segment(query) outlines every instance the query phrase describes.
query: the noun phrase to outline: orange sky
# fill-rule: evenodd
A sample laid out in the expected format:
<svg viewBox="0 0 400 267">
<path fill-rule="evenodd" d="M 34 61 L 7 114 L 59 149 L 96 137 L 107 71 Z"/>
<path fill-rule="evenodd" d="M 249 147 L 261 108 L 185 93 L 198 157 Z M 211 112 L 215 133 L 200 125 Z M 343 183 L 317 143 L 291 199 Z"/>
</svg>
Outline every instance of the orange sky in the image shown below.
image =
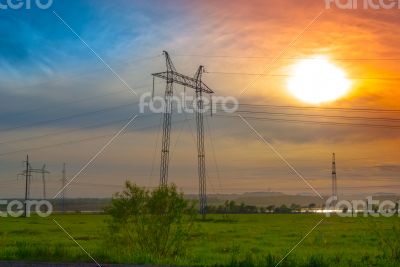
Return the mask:
<svg viewBox="0 0 400 267">
<path fill-rule="evenodd" d="M 400 78 L 399 10 L 326 10 L 324 0 L 226 1 L 200 1 L 196 2 L 176 1 L 182 16 L 175 15 L 167 19 L 163 41 L 141 51 L 145 55 L 168 49 L 178 70 L 191 76 L 200 63 L 211 73 L 205 75 L 205 82 L 215 90 L 217 95 L 238 97 L 240 103 L 309 106 L 296 99 L 287 92 L 287 77 L 263 76 L 248 88 L 243 95 L 239 93 L 257 78 L 247 75 L 224 75 L 211 72 L 264 73 L 290 75 L 289 68 L 298 61 L 294 58 L 305 58 L 317 55 L 324 55 L 346 72 L 353 84 L 350 93 L 344 98 L 320 106 L 331 108 L 399 109 L 400 92 L 397 88 L 400 80 L 384 78 Z M 330 161 L 332 152 L 337 152 L 339 191 L 343 194 L 377 192 L 400 192 L 399 130 L 381 128 L 329 126 L 325 125 L 249 120 L 264 137 L 323 194 L 330 194 Z M 207 142 L 207 158 L 210 193 L 222 193 L 270 190 L 291 193 L 313 192 L 297 177 L 287 167 L 242 121 L 215 117 L 209 119 L 215 147 L 215 160 L 209 138 Z M 119 185 L 127 178 L 147 186 L 156 186 L 158 182 L 159 148 L 160 138 L 157 127 L 149 131 L 126 134 L 85 173 L 80 182 L 106 184 L 92 191 L 87 188 L 91 185 L 77 184 L 70 189 L 70 195 L 108 195 L 119 188 L 105 186 L 109 184 Z M 196 151 L 189 126 L 173 125 L 174 152 L 171 158 L 170 179 L 188 192 L 197 192 Z M 63 148 L 62 153 L 57 149 L 33 152 L 31 157 L 52 160 L 55 171 L 65 159 L 70 161 L 71 168 L 70 173 L 74 173 L 105 141 L 101 140 L 88 144 Z M 137 66 L 118 69 L 119 73 L 133 83 L 151 78 L 149 74 L 163 69 L 164 63 L 160 57 L 141 69 Z M 307 113 L 321 115 L 400 118 L 398 113 L 335 112 L 320 110 Z M 119 82 L 111 79 L 97 88 L 120 88 Z M 21 161 L 23 156 L 19 154 L 5 158 L 3 164 Z M 83 131 L 69 136 L 79 138 L 91 136 L 91 132 Z M 53 128 L 31 129 L 31 134 L 47 132 Z M 150 35 L 161 32 L 160 26 L 154 26 L 156 30 L 145 33 Z M 26 132 L 16 131 L 4 137 L 19 135 L 23 136 Z M 303 29 L 322 12 L 321 16 L 307 29 Z M 12 176 L 17 170 L 9 170 L 3 176 Z M 9 146 L 7 151 L 17 150 L 20 146 Z M 370 120 L 360 120 L 356 123 L 370 123 Z M 116 130 L 106 128 L 104 132 L 111 133 Z M 162 93 L 163 84 L 156 89 Z M 256 110 L 271 112 L 267 108 Z M 286 112 L 297 113 L 293 110 L 282 110 Z M 218 162 L 219 175 L 215 166 Z"/>
</svg>

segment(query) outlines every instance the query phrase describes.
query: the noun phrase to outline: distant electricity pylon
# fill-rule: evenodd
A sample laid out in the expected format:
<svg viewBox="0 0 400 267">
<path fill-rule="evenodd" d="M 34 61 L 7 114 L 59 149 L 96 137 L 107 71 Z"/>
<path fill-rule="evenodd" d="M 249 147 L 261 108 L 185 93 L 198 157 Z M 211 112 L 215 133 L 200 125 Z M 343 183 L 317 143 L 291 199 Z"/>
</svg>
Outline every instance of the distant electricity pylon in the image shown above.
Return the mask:
<svg viewBox="0 0 400 267">
<path fill-rule="evenodd" d="M 50 172 L 46 171 L 46 165 L 45 163 L 42 167 L 42 177 L 43 193 L 43 199 L 45 200 L 47 198 L 46 193 L 46 186 L 45 175 L 49 173 Z"/>
<path fill-rule="evenodd" d="M 336 203 L 337 200 L 337 196 L 338 198 L 337 191 L 337 181 L 336 164 L 336 157 L 335 153 L 333 153 L 332 158 L 332 196 L 334 199 Z"/>
<path fill-rule="evenodd" d="M 37 173 L 42 174 L 43 184 L 44 194 L 44 198 L 46 198 L 45 195 L 45 185 L 44 181 L 45 177 L 45 174 L 49 174 L 50 172 L 45 169 L 45 165 L 40 169 L 34 169 L 30 164 L 29 159 L 29 155 L 26 156 L 25 166 L 25 170 L 20 174 L 18 175 L 22 175 L 25 176 L 25 192 L 24 211 L 24 217 L 26 217 L 28 212 L 27 211 L 27 203 L 30 198 L 30 191 L 31 183 L 32 173 Z"/>
<path fill-rule="evenodd" d="M 204 72 L 204 67 L 200 65 L 194 77 L 190 77 L 177 72 L 167 52 L 163 51 L 166 61 L 167 71 L 153 74 L 153 95 L 154 93 L 154 79 L 157 77 L 166 80 L 165 101 L 165 107 L 163 123 L 162 145 L 161 154 L 160 177 L 160 186 L 165 186 L 168 182 L 168 172 L 169 158 L 170 140 L 172 109 L 173 85 L 174 83 L 188 87 L 194 89 L 196 94 L 196 113 L 197 135 L 198 163 L 199 189 L 200 212 L 204 219 L 206 212 L 207 203 L 206 198 L 205 154 L 204 143 L 204 133 L 203 116 L 204 110 L 203 93 L 210 95 L 214 93 L 207 85 L 202 82 L 202 75 Z"/>
</svg>

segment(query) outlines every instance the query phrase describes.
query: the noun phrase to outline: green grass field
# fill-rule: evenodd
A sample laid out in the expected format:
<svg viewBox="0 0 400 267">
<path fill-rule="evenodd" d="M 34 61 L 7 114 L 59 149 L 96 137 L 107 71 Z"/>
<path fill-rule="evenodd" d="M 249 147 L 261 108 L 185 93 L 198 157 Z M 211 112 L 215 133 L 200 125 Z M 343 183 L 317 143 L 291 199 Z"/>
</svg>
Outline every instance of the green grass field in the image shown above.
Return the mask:
<svg viewBox="0 0 400 267">
<path fill-rule="evenodd" d="M 324 217 L 320 215 L 296 215 L 260 214 L 258 215 L 230 215 L 231 222 L 222 220 L 222 215 L 210 215 L 205 222 L 197 221 L 195 231 L 189 243 L 187 254 L 183 257 L 165 262 L 154 262 L 150 259 L 129 255 L 115 249 L 113 244 L 107 244 L 103 237 L 106 231 L 106 215 L 53 215 L 47 218 L 34 217 L 30 218 L 0 218 L 0 260 L 21 260 L 65 262 L 90 262 L 90 258 L 53 222 L 53 218 L 69 232 L 97 261 L 107 263 L 146 263 L 203 266 L 274 266 L 323 218 L 323 222 L 303 240 L 279 266 L 399 266 L 395 258 L 396 252 L 399 248 L 400 232 L 393 232 L 392 228 L 400 223 L 399 217 L 385 218 L 363 218 L 360 214 L 358 218 Z M 385 246 L 382 240 L 390 237 L 393 241 Z"/>
</svg>

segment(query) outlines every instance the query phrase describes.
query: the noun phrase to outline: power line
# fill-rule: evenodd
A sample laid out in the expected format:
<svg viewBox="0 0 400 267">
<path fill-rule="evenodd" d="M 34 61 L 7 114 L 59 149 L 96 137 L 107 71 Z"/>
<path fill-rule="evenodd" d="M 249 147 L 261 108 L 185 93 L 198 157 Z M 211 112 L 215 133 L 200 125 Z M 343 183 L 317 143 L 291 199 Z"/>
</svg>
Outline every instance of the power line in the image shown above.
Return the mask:
<svg viewBox="0 0 400 267">
<path fill-rule="evenodd" d="M 40 107 L 27 111 L 14 113 L 4 114 L 0 114 L 0 117 L 21 115 L 48 109 L 52 106 L 57 106 L 57 107 L 81 102 L 90 100 L 98 98 L 105 97 L 116 94 L 127 92 L 126 89 L 118 91 L 92 97 L 84 98 L 74 101 L 66 103 L 59 103 L 51 105 L 47 107 Z M 149 59 L 153 59 L 161 56 L 162 55 L 159 55 L 155 56 L 149 56 L 135 59 L 125 63 L 119 64 L 116 65 L 126 65 L 128 64 L 146 60 Z M 42 83 L 33 84 L 26 86 L 18 87 L 18 89 L 31 88 L 31 87 L 42 86 L 48 84 L 55 83 L 59 82 L 57 80 L 53 81 L 41 82 Z M 83 76 L 89 73 L 95 73 L 98 71 L 93 71 L 89 72 L 84 72 L 82 75 L 81 71 L 79 74 L 75 75 L 71 75 L 62 79 L 63 80 L 70 80 L 75 77 L 78 77 Z M 145 86 L 141 86 L 131 89 L 139 89 L 149 86 L 147 85 L 143 85 Z M 98 69 L 101 70 L 103 69 Z"/>
<path fill-rule="evenodd" d="M 0 180 L 0 184 L 8 184 L 16 183 L 20 182 L 16 179 L 12 179 L 14 180 Z"/>
<path fill-rule="evenodd" d="M 113 136 L 113 135 L 108 134 L 106 135 L 100 135 L 98 136 L 81 139 L 64 142 L 42 146 L 28 148 L 11 151 L 3 153 L 0 153 L 0 157 L 15 154 L 22 153 L 40 150 L 62 146 L 73 144 L 84 143 L 106 138 Z M 135 128 L 138 130 L 142 130 L 152 128 L 159 125 L 153 125 L 151 126 L 139 128 Z M 182 120 L 178 121 L 173 122 L 175 123 L 180 123 L 185 122 L 185 120 Z M 122 133 L 125 134 L 127 133 Z"/>
<path fill-rule="evenodd" d="M 40 135 L 16 139 L 0 142 L 0 145 L 15 143 L 17 143 L 27 141 L 44 138 L 45 137 L 61 135 L 68 133 L 84 130 L 90 129 L 94 129 L 106 126 L 116 124 L 114 123 L 124 122 L 127 120 L 125 119 L 118 119 L 120 120 L 115 120 L 104 123 L 97 124 L 88 126 L 71 129 Z M 145 117 L 151 117 L 157 114 L 149 114 L 147 115 L 143 115 L 139 118 L 137 119 L 141 119 Z"/>
<path fill-rule="evenodd" d="M 400 119 L 393 118 L 373 117 L 361 117 L 341 116 L 337 115 L 333 116 L 329 115 L 307 114 L 296 114 L 280 112 L 253 111 L 247 110 L 239 110 L 238 113 L 260 114 L 264 114 L 280 116 L 310 117 L 313 118 L 329 118 L 327 119 L 336 118 L 350 120 L 378 120 L 398 122 Z M 51 133 L 29 137 L 16 139 L 0 142 L 0 145 L 15 143 L 37 139 L 52 136 L 60 135 L 86 129 L 93 129 L 104 126 L 124 121 L 125 120 L 114 120 L 108 122 L 84 127 Z M 90 114 L 106 112 L 111 109 L 103 109 L 97 111 L 70 116 L 51 120 L 51 122 L 58 121 L 65 119 L 69 119 L 73 117 L 84 116 Z M 293 108 L 300 109 L 308 107 L 295 107 L 291 106 Z M 126 106 L 126 104 L 125 105 L 110 108 L 112 109 Z M 283 107 L 286 108 L 289 106 L 273 106 L 279 108 Z M 40 122 L 37 124 L 41 124 L 50 121 L 45 121 L 44 122 Z M 388 110 L 378 110 L 381 111 L 390 111 Z M 243 105 L 250 106 L 247 104 L 240 104 Z M 261 106 L 267 106 L 266 104 Z M 313 108 L 312 106 L 307 108 Z M 385 126 L 384 124 L 379 126 Z M 132 104 L 127 104 L 128 105 Z"/>
<path fill-rule="evenodd" d="M 399 126 L 395 125 L 372 124 L 354 123 L 331 122 L 317 121 L 302 120 L 288 119 L 284 119 L 270 118 L 262 117 L 242 116 L 245 118 L 251 120 L 258 120 L 276 122 L 300 123 L 315 124 L 319 124 L 329 126 L 337 126 L 358 127 L 368 127 L 375 128 L 394 129 L 400 129 L 400 124 Z M 229 118 L 233 119 L 237 119 L 240 117 L 228 115 L 214 115 L 217 117 Z"/>
<path fill-rule="evenodd" d="M 13 88 L 16 89 L 24 89 L 41 86 L 49 84 L 52 84 L 67 80 L 67 81 L 72 80 L 77 77 L 80 77 L 85 76 L 89 74 L 93 74 L 98 72 L 104 70 L 104 67 L 98 67 L 100 68 L 95 68 L 89 71 L 81 71 L 77 73 L 56 79 L 45 81 L 27 85 L 16 87 Z M 140 58 L 127 62 L 122 62 L 119 64 L 114 64 L 115 66 L 128 65 L 137 62 L 156 58 L 161 56 L 159 55 L 155 56 L 152 56 Z"/>
<path fill-rule="evenodd" d="M 255 73 L 235 72 L 224 72 L 209 71 L 205 72 L 208 74 L 212 74 L 231 75 L 236 75 L 255 76 L 259 76 L 278 77 L 293 77 L 293 75 L 285 74 L 279 74 L 259 73 Z M 361 80 L 387 80 L 400 81 L 400 77 L 344 77 L 348 79 Z"/>
<path fill-rule="evenodd" d="M 105 138 L 112 136 L 110 135 L 102 135 L 100 136 L 99 136 L 88 138 L 78 140 L 74 140 L 60 143 L 43 146 L 27 148 L 3 153 L 0 154 L 0 157 L 3 156 L 7 155 L 16 154 L 28 151 L 30 152 L 33 151 L 42 150 L 50 148 L 62 146 L 72 144 L 82 143 Z"/>
<path fill-rule="evenodd" d="M 127 92 L 125 88 L 124 90 L 120 90 L 103 94 L 101 94 L 94 96 L 83 98 L 76 100 L 68 102 L 59 103 L 51 104 L 45 107 L 40 107 L 25 111 L 14 113 L 12 113 L 0 114 L 0 117 L 7 117 L 18 116 L 26 114 L 30 114 L 41 111 L 47 110 L 53 107 L 57 107 L 57 108 L 65 106 L 69 106 L 75 104 L 84 102 L 96 99 L 107 97 L 114 95 L 115 95 Z M 151 85 L 150 84 L 132 88 L 135 89 L 139 89 L 146 88 Z"/>
<path fill-rule="evenodd" d="M 385 128 L 396 129 L 400 128 L 400 126 L 395 125 L 379 124 L 354 123 L 332 122 L 315 121 L 279 119 L 277 118 L 262 117 L 244 116 L 247 118 L 254 120 L 267 120 L 275 122 L 306 123 L 328 125 L 349 126 L 364 127 Z M 110 125 L 121 122 L 126 120 L 116 120 L 105 123 L 80 128 L 52 133 L 30 137 L 18 139 L 7 141 L 0 143 L 1 144 L 16 143 L 29 140 L 38 139 L 50 136 L 60 135 L 81 130 L 95 128 L 103 126 Z M 31 148 L 29 151 L 35 150 L 39 150 L 56 146 L 61 145 L 66 145 L 68 144 L 85 142 L 99 139 L 109 137 L 109 135 L 103 135 L 92 138 L 86 138 L 81 140 L 75 141 L 70 141 L 48 146 Z M 278 113 L 262 112 L 240 111 L 237 113 L 253 113 L 272 114 L 282 116 L 294 116 L 315 117 L 316 115 L 303 114 Z M 362 118 L 360 117 L 332 116 L 317 115 L 317 116 L 324 118 L 340 118 L 345 117 L 349 119 Z M 0 154 L 0 156 L 22 152 L 27 150 L 25 149 L 19 150 Z M 221 115 L 217 114 L 216 117 L 229 117 L 236 118 L 235 116 Z M 366 117 L 361 117 L 364 119 L 371 119 Z M 148 116 L 153 116 L 157 114 L 147 115 Z M 185 117 L 184 123 L 187 119 Z"/>
<path fill-rule="evenodd" d="M 115 188 L 124 186 L 124 183 L 119 184 L 115 184 L 107 183 L 108 184 L 103 183 L 77 182 L 73 182 L 74 186 L 88 186 L 93 187 L 97 186 L 102 187 L 115 187 Z M 373 185 L 353 186 L 342 186 L 342 190 L 352 189 L 373 188 L 383 188 L 400 187 L 400 184 L 392 184 L 388 185 Z M 236 186 L 224 186 L 225 189 L 242 189 L 244 188 L 239 186 L 241 185 Z M 302 187 L 293 187 L 289 189 L 302 189 Z M 331 188 L 327 187 L 323 187 L 319 189 L 327 190 Z M 50 181 L 49 182 L 54 183 L 58 182 L 56 181 L 48 180 Z M 196 187 L 190 187 L 190 189 L 196 189 Z M 146 187 L 149 188 L 158 188 L 156 187 Z M 216 195 L 220 195 L 220 193 L 216 193 Z"/>
<path fill-rule="evenodd" d="M 155 164 L 157 150 L 158 148 L 158 141 L 160 133 L 161 133 L 162 117 L 160 116 L 159 124 L 158 129 L 156 135 L 155 145 L 153 154 L 152 163 L 151 171 L 149 177 L 149 187 L 152 184 L 151 180 L 152 180 Z"/>
<path fill-rule="evenodd" d="M 94 129 L 109 125 L 113 125 L 113 124 L 126 121 L 125 119 L 121 120 L 115 120 L 104 123 L 93 125 L 92 125 L 85 127 L 70 129 L 68 130 L 55 132 L 46 134 L 33 136 L 24 138 L 15 139 L 2 142 L 0 142 L 0 146 L 1 145 L 16 143 L 38 139 L 40 139 L 46 137 L 61 135 L 65 134 L 79 131 L 89 129 Z"/>
<path fill-rule="evenodd" d="M 175 54 L 172 56 L 179 57 L 192 57 L 213 58 L 222 58 L 243 59 L 274 59 L 274 57 L 268 56 L 246 56 L 224 55 L 210 55 L 188 54 Z M 330 60 L 339 61 L 400 61 L 400 58 L 329 58 Z M 306 57 L 282 57 L 279 59 L 284 60 L 311 60 L 314 58 Z"/>
<path fill-rule="evenodd" d="M 56 122 L 67 120 L 79 117 L 82 117 L 95 114 L 102 113 L 126 107 L 139 103 L 138 100 L 137 102 L 133 102 L 111 107 L 101 109 L 82 113 L 78 113 L 73 115 L 66 116 L 53 119 L 36 122 L 17 126 L 13 127 L 0 129 L 0 131 L 5 132 L 23 128 L 36 126 L 39 125 Z"/>
<path fill-rule="evenodd" d="M 325 107 L 305 106 L 284 105 L 260 104 L 256 104 L 240 103 L 239 106 L 260 107 L 267 107 L 285 109 L 301 109 L 314 110 L 335 111 L 345 111 L 366 112 L 400 112 L 400 110 L 398 109 L 386 109 L 366 108 L 354 108 L 334 107 Z"/>
<path fill-rule="evenodd" d="M 330 115 L 312 114 L 299 114 L 280 112 L 255 111 L 247 110 L 238 110 L 237 113 L 259 114 L 265 114 L 279 116 L 285 116 L 306 117 L 316 118 L 335 119 L 356 120 L 372 120 L 379 121 L 396 122 L 400 122 L 400 119 L 395 118 L 375 117 L 353 116 Z"/>
<path fill-rule="evenodd" d="M 222 193 L 222 185 L 220 175 L 219 165 L 217 159 L 215 151 L 214 143 L 213 139 L 213 135 L 211 129 L 211 127 L 208 121 L 208 119 L 206 116 L 206 124 L 208 129 L 209 135 L 210 144 L 212 149 L 213 158 L 215 166 L 215 168 L 219 184 L 220 193 Z"/>
</svg>

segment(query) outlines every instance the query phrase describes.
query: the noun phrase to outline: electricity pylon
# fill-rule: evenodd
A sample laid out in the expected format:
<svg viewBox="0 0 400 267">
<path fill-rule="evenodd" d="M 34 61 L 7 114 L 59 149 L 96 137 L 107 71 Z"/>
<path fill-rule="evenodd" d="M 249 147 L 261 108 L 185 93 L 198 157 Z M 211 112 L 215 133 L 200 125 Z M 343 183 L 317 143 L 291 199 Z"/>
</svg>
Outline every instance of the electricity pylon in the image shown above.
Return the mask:
<svg viewBox="0 0 400 267">
<path fill-rule="evenodd" d="M 163 130 L 162 139 L 161 154 L 160 177 L 160 185 L 163 186 L 167 185 L 168 181 L 169 154 L 170 142 L 171 123 L 172 115 L 172 105 L 173 89 L 174 77 L 177 73 L 177 72 L 170 58 L 168 52 L 164 51 L 166 62 L 167 71 L 165 72 L 153 74 L 153 92 L 154 90 L 154 82 L 155 76 L 166 80 L 165 101 L 165 107 L 163 123 Z"/>
<path fill-rule="evenodd" d="M 44 181 L 45 174 L 49 174 L 50 172 L 45 169 L 45 165 L 43 165 L 42 169 L 34 169 L 30 164 L 29 160 L 29 156 L 27 154 L 25 164 L 25 170 L 20 174 L 18 175 L 24 175 L 25 177 L 25 192 L 24 211 L 24 217 L 28 216 L 27 215 L 28 211 L 27 203 L 30 198 L 30 193 L 31 183 L 32 173 L 37 173 L 42 174 L 43 183 L 45 182 Z M 45 184 L 43 184 L 44 189 L 44 199 L 45 197 Z"/>
<path fill-rule="evenodd" d="M 43 193 L 43 199 L 45 200 L 47 198 L 46 193 L 46 187 L 45 174 L 49 174 L 49 173 L 46 169 L 46 165 L 45 163 L 42 167 L 41 172 L 42 170 L 42 177 Z"/>
<path fill-rule="evenodd" d="M 204 111 L 203 100 L 203 89 L 201 86 L 201 81 L 202 75 L 204 71 L 204 67 L 200 66 L 195 76 L 196 82 L 196 100 L 197 108 L 196 113 L 197 135 L 198 160 L 198 165 L 199 187 L 199 196 L 200 212 L 204 219 L 205 217 L 207 204 L 206 193 L 206 187 L 205 164 L 205 160 L 204 137 L 204 132 L 203 115 Z"/>
<path fill-rule="evenodd" d="M 25 170 L 22 174 L 26 175 L 25 176 L 25 193 L 24 210 L 24 217 L 27 217 L 27 202 L 29 198 L 30 185 L 31 173 L 30 171 L 31 169 L 29 161 L 29 155 L 27 155 L 26 158 L 25 166 L 26 166 Z"/>
<path fill-rule="evenodd" d="M 169 156 L 172 108 L 173 86 L 174 83 L 190 88 L 194 89 L 196 94 L 196 105 L 197 140 L 198 158 L 199 193 L 200 211 L 204 219 L 206 212 L 206 191 L 205 160 L 204 137 L 203 115 L 204 111 L 203 93 L 210 94 L 210 95 L 214 93 L 202 80 L 202 75 L 204 72 L 204 67 L 200 65 L 194 77 L 190 77 L 177 72 L 167 52 L 163 51 L 166 61 L 167 71 L 153 74 L 153 93 L 154 91 L 154 79 L 157 77 L 166 80 L 165 101 L 165 107 L 163 125 L 163 127 L 160 173 L 160 186 L 165 186 L 168 182 L 168 174 Z"/>
<path fill-rule="evenodd" d="M 337 196 L 338 198 L 337 191 L 337 182 L 336 165 L 336 158 L 335 153 L 333 153 L 332 160 L 332 196 L 334 199 L 335 204 L 337 201 Z"/>
</svg>

